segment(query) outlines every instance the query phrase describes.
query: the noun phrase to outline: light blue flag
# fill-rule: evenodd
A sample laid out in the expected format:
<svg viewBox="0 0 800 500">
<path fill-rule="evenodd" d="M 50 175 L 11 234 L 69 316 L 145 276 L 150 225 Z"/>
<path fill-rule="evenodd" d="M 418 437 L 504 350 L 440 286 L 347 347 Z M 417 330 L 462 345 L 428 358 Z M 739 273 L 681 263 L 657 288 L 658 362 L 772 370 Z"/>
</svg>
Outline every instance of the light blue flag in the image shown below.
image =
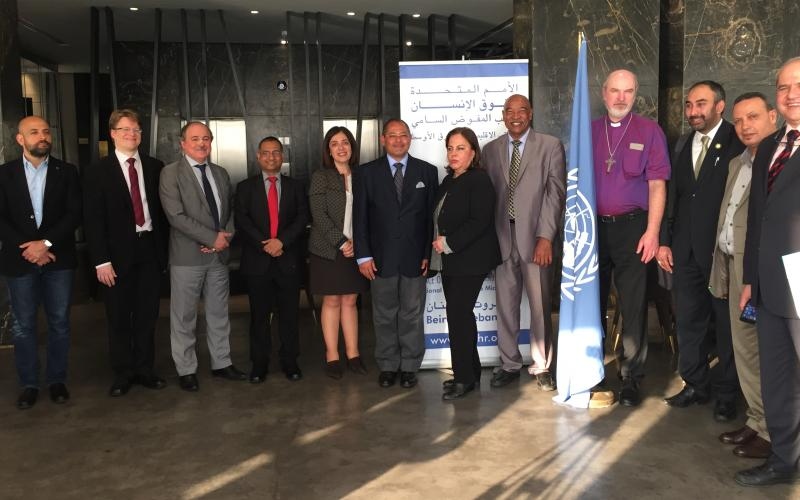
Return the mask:
<svg viewBox="0 0 800 500">
<path fill-rule="evenodd" d="M 580 44 L 575 84 L 567 170 L 567 183 L 564 245 L 557 359 L 557 385 L 559 392 L 553 399 L 557 402 L 581 408 L 589 408 L 590 390 L 604 378 L 602 347 L 603 338 L 599 302 L 599 285 L 593 159 L 587 67 L 587 46 L 585 38 Z"/>
</svg>

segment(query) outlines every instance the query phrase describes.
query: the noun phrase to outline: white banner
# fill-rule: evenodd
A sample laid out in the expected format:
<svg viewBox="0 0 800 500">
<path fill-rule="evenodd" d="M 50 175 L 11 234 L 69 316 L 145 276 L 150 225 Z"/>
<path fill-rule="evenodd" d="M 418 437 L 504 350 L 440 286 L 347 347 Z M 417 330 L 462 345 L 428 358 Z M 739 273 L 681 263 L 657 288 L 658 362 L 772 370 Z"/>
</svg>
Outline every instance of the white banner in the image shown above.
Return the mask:
<svg viewBox="0 0 800 500">
<path fill-rule="evenodd" d="M 528 95 L 528 60 L 400 62 L 400 106 L 402 119 L 407 122 L 412 132 L 411 155 L 426 160 L 439 168 L 440 180 L 445 176 L 446 154 L 444 139 L 449 131 L 456 127 L 468 127 L 475 131 L 482 146 L 506 132 L 501 115 L 505 99 L 514 94 Z M 428 280 L 424 317 L 426 352 L 422 368 L 450 367 L 449 339 L 444 297 L 440 276 Z M 484 283 L 474 309 L 478 328 L 478 348 L 483 366 L 499 365 L 499 353 L 497 347 L 497 316 L 493 273 Z M 527 299 L 523 291 L 521 307 L 519 346 L 525 363 L 531 363 L 529 339 L 530 314 Z"/>
</svg>

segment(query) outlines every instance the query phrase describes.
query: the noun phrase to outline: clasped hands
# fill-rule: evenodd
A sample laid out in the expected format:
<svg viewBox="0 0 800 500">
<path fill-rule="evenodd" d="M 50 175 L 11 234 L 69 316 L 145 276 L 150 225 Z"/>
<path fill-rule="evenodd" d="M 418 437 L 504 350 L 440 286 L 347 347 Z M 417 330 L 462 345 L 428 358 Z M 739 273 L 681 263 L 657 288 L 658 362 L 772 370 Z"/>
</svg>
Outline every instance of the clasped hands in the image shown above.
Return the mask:
<svg viewBox="0 0 800 500">
<path fill-rule="evenodd" d="M 200 251 L 203 253 L 213 253 L 220 252 L 226 249 L 230 246 L 230 240 L 232 237 L 232 233 L 223 231 L 219 231 L 215 240 L 211 248 L 201 244 Z"/>
<path fill-rule="evenodd" d="M 23 250 L 22 255 L 27 261 L 40 267 L 56 260 L 55 255 L 49 251 L 48 247 L 45 245 L 43 240 L 37 240 L 33 241 L 29 241 L 22 244 L 18 247 Z"/>
</svg>

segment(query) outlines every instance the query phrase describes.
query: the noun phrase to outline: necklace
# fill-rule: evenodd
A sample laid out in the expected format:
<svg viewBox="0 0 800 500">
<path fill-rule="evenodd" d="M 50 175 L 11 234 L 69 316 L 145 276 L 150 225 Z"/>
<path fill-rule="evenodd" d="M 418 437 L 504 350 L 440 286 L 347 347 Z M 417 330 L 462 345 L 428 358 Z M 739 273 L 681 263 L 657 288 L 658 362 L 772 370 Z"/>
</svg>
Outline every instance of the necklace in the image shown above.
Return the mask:
<svg viewBox="0 0 800 500">
<path fill-rule="evenodd" d="M 606 169 L 606 173 L 610 173 L 612 167 L 616 162 L 613 157 L 623 140 L 627 131 L 627 129 L 632 120 L 632 116 L 626 124 L 621 137 L 616 145 L 613 149 L 611 148 L 608 130 L 608 120 L 604 120 L 605 128 L 605 135 L 609 154 L 609 158 L 605 162 L 607 167 Z"/>
</svg>

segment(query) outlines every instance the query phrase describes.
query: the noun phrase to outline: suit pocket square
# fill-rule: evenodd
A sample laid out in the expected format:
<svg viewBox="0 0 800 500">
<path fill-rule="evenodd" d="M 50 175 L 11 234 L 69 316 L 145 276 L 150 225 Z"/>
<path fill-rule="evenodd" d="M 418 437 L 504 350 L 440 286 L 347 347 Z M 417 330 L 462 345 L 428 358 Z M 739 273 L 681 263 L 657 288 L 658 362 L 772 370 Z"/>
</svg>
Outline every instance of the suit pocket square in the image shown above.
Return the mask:
<svg viewBox="0 0 800 500">
<path fill-rule="evenodd" d="M 425 184 L 421 181 L 419 181 L 416 185 L 415 187 L 418 189 L 423 188 L 425 188 Z"/>
</svg>

